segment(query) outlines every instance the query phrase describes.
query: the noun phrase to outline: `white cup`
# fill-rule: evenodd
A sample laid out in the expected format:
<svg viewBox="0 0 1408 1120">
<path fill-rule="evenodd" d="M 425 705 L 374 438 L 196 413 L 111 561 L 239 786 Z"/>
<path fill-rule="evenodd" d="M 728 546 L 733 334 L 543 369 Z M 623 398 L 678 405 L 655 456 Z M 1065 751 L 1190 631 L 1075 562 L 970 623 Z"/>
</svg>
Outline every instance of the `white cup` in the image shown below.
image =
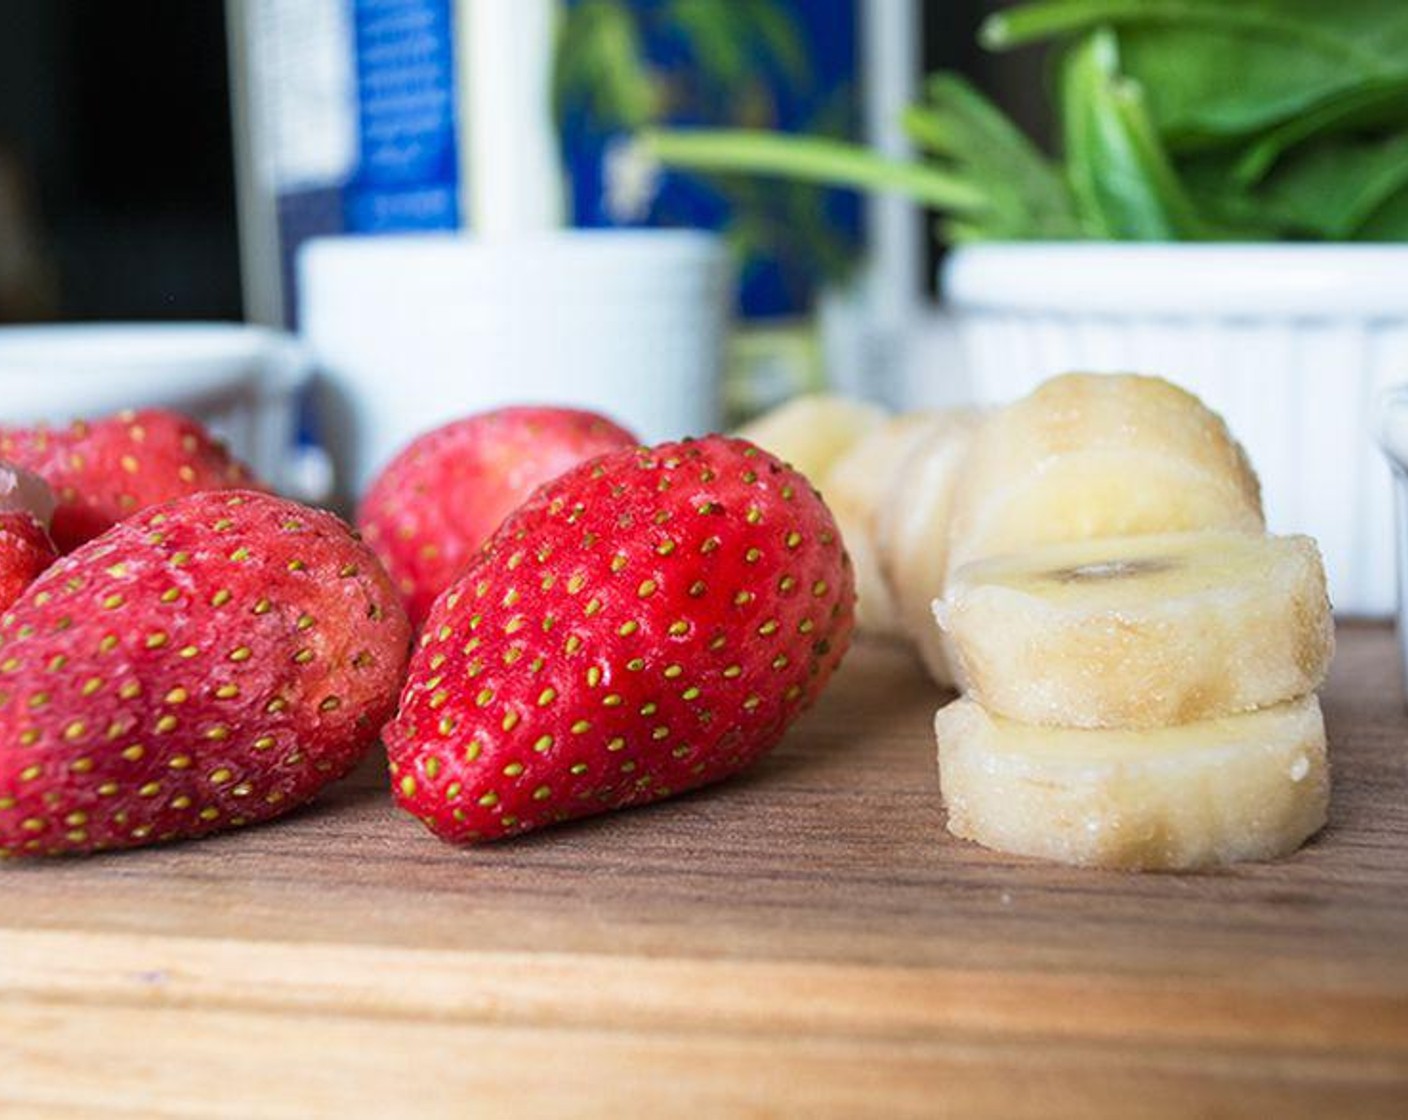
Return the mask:
<svg viewBox="0 0 1408 1120">
<path fill-rule="evenodd" d="M 310 241 L 300 253 L 300 324 L 319 367 L 325 434 L 350 497 L 360 494 L 381 467 L 415 435 L 466 414 L 512 403 L 562 404 L 603 411 L 649 442 L 715 430 L 721 421 L 721 379 L 732 277 L 726 251 L 715 236 L 689 231 L 567 231 L 483 242 L 457 234 L 334 238 Z"/>
<path fill-rule="evenodd" d="M 284 492 L 298 492 L 294 452 L 298 390 L 309 381 L 310 367 L 305 351 L 292 336 L 261 328 L 230 323 L 46 325 L 0 328 L 0 415 L 8 425 L 44 422 L 58 426 L 76 417 L 95 418 L 130 408 L 162 407 L 179 411 L 201 420 L 264 480 Z"/>
</svg>

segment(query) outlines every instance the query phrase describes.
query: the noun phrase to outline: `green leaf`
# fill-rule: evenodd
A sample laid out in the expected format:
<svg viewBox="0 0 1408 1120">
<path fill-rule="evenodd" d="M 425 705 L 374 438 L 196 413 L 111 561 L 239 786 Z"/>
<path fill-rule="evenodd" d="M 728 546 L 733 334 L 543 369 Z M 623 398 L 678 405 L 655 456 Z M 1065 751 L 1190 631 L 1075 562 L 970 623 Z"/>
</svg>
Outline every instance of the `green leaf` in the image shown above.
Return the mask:
<svg viewBox="0 0 1408 1120">
<path fill-rule="evenodd" d="M 915 145 L 950 162 L 957 175 L 988 192 L 989 209 L 979 223 L 995 239 L 1027 238 L 1046 239 L 1077 237 L 1080 231 L 1072 196 L 1058 168 L 995 106 L 962 77 L 941 72 L 927 82 L 928 102 L 908 108 L 902 122 Z"/>
<path fill-rule="evenodd" d="M 937 224 L 941 240 L 950 245 L 960 245 L 994 240 L 987 226 L 955 219 L 942 219 Z"/>
<path fill-rule="evenodd" d="M 1369 216 L 1356 233 L 1356 239 L 1364 241 L 1408 242 L 1408 188 L 1395 194 Z"/>
<path fill-rule="evenodd" d="M 1403 233 L 1399 201 L 1408 189 L 1408 134 L 1387 138 L 1335 138 L 1299 149 L 1258 185 L 1252 188 L 1237 179 L 1235 153 L 1204 154 L 1182 165 L 1188 184 L 1208 214 L 1226 229 L 1218 234 L 1242 239 L 1395 240 Z"/>
<path fill-rule="evenodd" d="M 1086 230 L 1093 236 L 1118 240 L 1168 240 L 1205 237 L 1210 234 L 1179 179 L 1148 114 L 1140 85 L 1120 75 L 1118 44 L 1112 32 L 1102 28 L 1076 43 L 1063 61 L 1061 89 L 1067 174 Z"/>
<path fill-rule="evenodd" d="M 811 82 L 811 70 L 801 31 L 789 12 L 770 0 L 734 0 L 723 4 L 716 0 L 673 0 L 661 9 L 660 22 L 680 35 L 697 63 L 694 76 L 725 95 L 757 77 L 759 60 L 773 64 L 782 78 L 799 91 Z"/>
<path fill-rule="evenodd" d="M 1393 67 L 1392 51 L 1383 43 L 1375 44 L 1375 26 L 1398 7 L 1397 0 L 1341 0 L 1333 6 L 1320 0 L 1042 0 L 993 14 L 979 30 L 980 42 L 992 49 L 1003 49 L 1061 35 L 1069 35 L 1108 25 L 1120 26 L 1147 24 L 1181 27 L 1192 25 L 1226 34 L 1251 34 L 1299 43 L 1303 49 L 1344 62 L 1371 64 L 1381 60 Z"/>
<path fill-rule="evenodd" d="M 749 173 L 855 189 L 895 193 L 939 209 L 978 210 L 987 204 L 986 193 L 940 169 L 913 162 L 886 158 L 863 146 L 827 139 L 753 130 L 653 130 L 640 133 L 639 140 L 662 164 L 711 172 Z"/>
<path fill-rule="evenodd" d="M 826 211 L 824 197 L 814 186 L 793 182 L 774 183 L 733 175 L 708 176 L 721 194 L 731 202 L 733 214 L 745 215 L 752 230 L 752 242 L 763 254 L 776 258 L 786 268 L 800 274 L 819 274 L 829 280 L 843 280 L 856 264 L 854 246 L 835 229 Z"/>
<path fill-rule="evenodd" d="M 1144 86 L 1152 119 L 1168 145 L 1176 151 L 1247 136 L 1283 122 L 1328 99 L 1371 84 L 1408 77 L 1408 4 L 1400 0 L 1048 0 L 998 13 L 985 24 L 981 37 L 986 44 L 999 49 L 1112 24 L 1119 30 L 1123 71 Z"/>
<path fill-rule="evenodd" d="M 1221 240 L 1252 241 L 1278 240 L 1296 236 L 1296 231 L 1290 228 L 1282 216 L 1270 213 L 1261 199 L 1235 176 L 1237 153 L 1232 151 L 1216 151 L 1196 154 L 1180 160 L 1178 167 L 1181 178 L 1214 237 Z"/>
<path fill-rule="evenodd" d="M 695 60 L 694 76 L 720 88 L 738 87 L 749 78 L 752 66 L 747 40 L 741 35 L 728 5 L 722 5 L 705 0 L 675 0 L 668 8 L 663 21 L 681 36 Z"/>
<path fill-rule="evenodd" d="M 659 114 L 662 99 L 653 72 L 645 60 L 636 21 L 628 5 L 618 0 L 584 0 L 568 10 L 559 24 L 553 76 L 553 97 L 559 121 L 570 104 L 581 104 L 602 127 L 634 131 L 652 122 Z"/>
<path fill-rule="evenodd" d="M 1059 170 L 995 108 L 963 79 L 942 74 L 929 83 L 930 101 L 906 114 L 906 121 L 920 145 L 939 152 L 944 158 L 922 162 L 887 159 L 866 148 L 837 141 L 744 130 L 718 131 L 658 131 L 641 134 L 642 144 L 664 164 L 715 174 L 744 172 L 797 181 L 901 194 L 920 204 L 945 210 L 951 219 L 960 215 L 963 236 L 993 239 L 1070 238 L 1080 234 L 1073 201 Z M 796 220 L 801 212 L 794 208 L 788 221 Z"/>
<path fill-rule="evenodd" d="M 1299 234 L 1339 241 L 1354 238 L 1388 203 L 1408 187 L 1408 133 L 1384 140 L 1328 142 L 1288 161 L 1267 179 L 1264 189 L 1258 196 L 1267 210 Z"/>
<path fill-rule="evenodd" d="M 802 31 L 788 7 L 763 0 L 755 0 L 740 6 L 748 18 L 750 36 L 761 45 L 783 74 L 797 88 L 809 85 L 813 79 L 809 53 Z"/>
<path fill-rule="evenodd" d="M 1289 120 L 1258 137 L 1238 162 L 1235 173 L 1239 182 L 1250 185 L 1262 179 L 1286 152 L 1309 140 L 1335 135 L 1343 131 L 1385 128 L 1408 132 L 1408 78 L 1400 80 L 1370 84 L 1329 99 L 1305 113 Z"/>
</svg>

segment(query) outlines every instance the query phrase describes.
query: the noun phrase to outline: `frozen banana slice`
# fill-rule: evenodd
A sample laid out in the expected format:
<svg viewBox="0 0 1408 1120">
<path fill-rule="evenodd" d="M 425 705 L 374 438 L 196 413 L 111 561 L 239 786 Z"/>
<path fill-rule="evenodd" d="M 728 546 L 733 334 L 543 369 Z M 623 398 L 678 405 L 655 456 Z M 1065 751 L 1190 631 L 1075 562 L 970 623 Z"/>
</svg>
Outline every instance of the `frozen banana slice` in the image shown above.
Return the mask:
<svg viewBox="0 0 1408 1120">
<path fill-rule="evenodd" d="M 907 453 L 881 506 L 876 534 L 880 567 L 893 602 L 901 630 L 912 643 L 933 680 L 943 687 L 953 686 L 955 679 L 945 639 L 933 620 L 932 602 L 942 593 L 947 566 L 949 518 L 960 466 L 983 414 L 976 410 L 954 409 L 938 413 L 922 444 Z"/>
<path fill-rule="evenodd" d="M 857 625 L 868 633 L 904 638 L 898 607 L 882 572 L 878 535 L 885 509 L 893 502 L 911 457 L 923 449 L 943 442 L 954 421 L 946 411 L 921 411 L 888 418 L 845 451 L 821 479 L 820 489 L 837 522 L 855 568 L 858 600 Z"/>
<path fill-rule="evenodd" d="M 991 715 L 971 699 L 961 699 L 940 710 L 936 718 L 940 779 L 950 833 L 1001 851 L 1079 865 L 1129 869 L 1189 869 L 1290 854 L 1325 823 L 1330 788 L 1325 735 L 1319 703 L 1313 695 L 1261 711 L 1175 727 L 1139 731 L 1038 728 Z"/>
<path fill-rule="evenodd" d="M 876 405 L 832 394 L 810 394 L 791 399 L 739 428 L 736 433 L 791 464 L 818 487 L 831 465 L 854 444 L 885 421 L 887 413 Z"/>
<path fill-rule="evenodd" d="M 1046 382 L 1027 397 L 993 414 L 975 437 L 954 502 L 949 558 L 952 568 L 986 556 L 1015 552 L 1037 544 L 1112 536 L 1205 529 L 1259 532 L 1264 529 L 1258 482 L 1244 452 L 1219 417 L 1194 396 L 1159 378 L 1131 375 L 1066 374 Z"/>
<path fill-rule="evenodd" d="M 853 566 L 856 592 L 855 625 L 860 632 L 878 637 L 902 638 L 894 604 L 882 578 L 873 540 L 858 513 L 833 507 L 833 513 Z"/>
<path fill-rule="evenodd" d="M 1275 537 L 1213 532 L 1116 538 L 1051 545 L 976 562 L 955 571 L 934 611 L 958 656 L 960 674 L 973 698 L 991 711 L 1025 723 L 1077 727 L 1151 727 L 1197 721 L 1274 705 L 1314 691 L 1323 681 L 1335 644 L 1322 560 L 1314 541 L 1304 536 Z"/>
</svg>

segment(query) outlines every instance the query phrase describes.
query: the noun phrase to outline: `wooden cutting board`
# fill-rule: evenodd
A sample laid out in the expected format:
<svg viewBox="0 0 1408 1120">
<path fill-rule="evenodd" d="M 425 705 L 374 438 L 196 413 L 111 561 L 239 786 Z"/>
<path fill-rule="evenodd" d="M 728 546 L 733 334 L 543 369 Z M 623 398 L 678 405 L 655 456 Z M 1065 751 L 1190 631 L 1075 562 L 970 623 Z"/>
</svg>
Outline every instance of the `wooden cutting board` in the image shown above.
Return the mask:
<svg viewBox="0 0 1408 1120">
<path fill-rule="evenodd" d="M 1070 1116 L 1408 1117 L 1408 724 L 1389 630 L 1349 626 L 1325 698 L 1336 775 L 1330 828 L 1291 860 L 1202 875 L 1134 875 L 1078 871 L 997 855 L 945 835 L 929 723 L 940 698 L 900 653 L 861 646 L 820 705 L 755 772 L 711 792 L 473 852 L 447 848 L 389 805 L 378 766 L 369 766 L 314 807 L 280 823 L 195 843 L 98 858 L 0 866 L 0 1115 L 267 1116 Z"/>
</svg>

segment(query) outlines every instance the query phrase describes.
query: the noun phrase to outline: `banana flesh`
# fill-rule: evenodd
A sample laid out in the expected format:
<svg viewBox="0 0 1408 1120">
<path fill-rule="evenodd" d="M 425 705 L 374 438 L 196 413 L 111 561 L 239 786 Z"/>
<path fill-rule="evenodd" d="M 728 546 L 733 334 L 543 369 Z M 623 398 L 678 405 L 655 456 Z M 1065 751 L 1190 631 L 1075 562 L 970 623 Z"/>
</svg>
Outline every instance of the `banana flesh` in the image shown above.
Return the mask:
<svg viewBox="0 0 1408 1120">
<path fill-rule="evenodd" d="M 832 466 L 821 481 L 822 493 L 835 516 L 855 568 L 858 596 L 857 625 L 866 632 L 897 638 L 906 637 L 897 588 L 884 574 L 880 529 L 884 511 L 895 502 L 897 490 L 903 487 L 914 457 L 945 446 L 947 436 L 956 421 L 945 411 L 922 411 L 891 417 L 853 444 Z M 947 502 L 928 502 L 928 514 L 941 519 L 940 531 L 946 531 Z M 928 630 L 934 629 L 930 618 Z"/>
<path fill-rule="evenodd" d="M 951 687 L 956 681 L 945 636 L 935 625 L 930 604 L 942 593 L 948 564 L 949 518 L 961 466 L 982 414 L 976 410 L 957 409 L 935 414 L 935 422 L 922 445 L 909 451 L 899 469 L 876 521 L 876 544 L 884 579 L 892 597 L 900 630 L 913 645 L 933 681 L 943 687 Z"/>
<path fill-rule="evenodd" d="M 954 569 L 982 557 L 1019 551 L 1034 545 L 1092 538 L 1209 529 L 1260 532 L 1264 530 L 1258 482 L 1244 452 L 1218 416 L 1190 394 L 1161 379 L 1134 375 L 1067 374 L 1046 382 L 1027 397 L 994 414 L 974 438 L 954 500 L 950 534 L 950 565 Z"/>
<path fill-rule="evenodd" d="M 1246 714 L 1150 730 L 1042 728 L 1016 723 L 991 714 L 972 699 L 959 699 L 940 710 L 936 718 L 941 786 L 951 833 L 1001 851 L 1077 865 L 1126 869 L 1166 870 L 1214 867 L 1242 860 L 1272 859 L 1292 852 L 1325 824 L 1329 785 L 1324 724 L 1315 696 Z"/>
<path fill-rule="evenodd" d="M 833 394 L 820 393 L 795 397 L 737 429 L 736 435 L 749 440 L 792 465 L 818 487 L 833 464 L 859 440 L 885 422 L 886 411 L 874 405 Z"/>
<path fill-rule="evenodd" d="M 1147 728 L 1198 721 L 1275 705 L 1313 691 L 1322 683 L 1333 651 L 1333 627 L 1320 555 L 1312 539 L 1212 532 L 1105 539 L 1047 546 L 973 563 L 955 573 L 935 611 L 958 654 L 961 676 L 971 696 L 990 711 L 1024 723 L 1055 726 Z"/>
</svg>

